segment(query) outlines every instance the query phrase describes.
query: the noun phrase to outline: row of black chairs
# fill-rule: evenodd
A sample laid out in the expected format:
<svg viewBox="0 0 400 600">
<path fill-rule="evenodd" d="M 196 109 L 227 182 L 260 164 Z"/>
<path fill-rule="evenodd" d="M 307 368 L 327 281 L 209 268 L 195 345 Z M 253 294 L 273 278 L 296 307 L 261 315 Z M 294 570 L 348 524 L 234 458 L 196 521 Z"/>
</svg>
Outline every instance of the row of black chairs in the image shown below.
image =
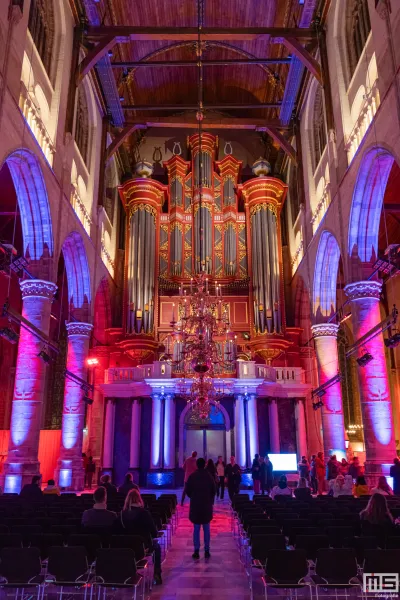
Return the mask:
<svg viewBox="0 0 400 600">
<path fill-rule="evenodd" d="M 336 555 L 328 552 L 335 551 L 345 558 L 351 556 L 351 564 L 356 563 L 355 577 L 361 575 L 368 552 L 385 552 L 385 556 L 400 558 L 400 530 L 390 529 L 386 531 L 363 531 L 364 527 L 357 512 L 352 510 L 355 505 L 359 511 L 364 503 L 350 497 L 348 504 L 333 498 L 326 501 L 316 501 L 306 504 L 293 499 L 276 502 L 268 498 L 255 497 L 254 501 L 250 500 L 247 494 L 234 497 L 232 504 L 232 528 L 239 547 L 241 559 L 248 574 L 251 593 L 253 589 L 253 568 L 263 569 L 263 579 L 265 594 L 272 583 L 271 576 L 274 580 L 284 582 L 283 578 L 289 576 L 285 565 L 294 563 L 292 577 L 298 576 L 298 564 L 303 564 L 301 578 L 306 577 L 305 586 L 313 585 L 318 594 L 318 577 L 324 577 L 327 572 L 323 557 L 328 556 L 336 562 Z M 280 577 L 276 558 L 281 552 L 285 566 Z M 347 579 L 347 571 L 339 568 L 345 580 L 341 585 L 348 583 L 353 575 Z M 352 583 L 360 589 L 360 579 Z M 393 507 L 398 502 L 394 498 Z M 340 575 L 335 571 L 335 577 Z M 315 570 L 318 561 L 319 567 Z"/>
<path fill-rule="evenodd" d="M 22 598 L 26 590 L 36 590 L 38 600 L 42 599 L 46 590 L 50 591 L 57 590 L 61 598 L 64 592 L 68 590 L 68 595 L 79 592 L 85 599 L 89 593 L 90 598 L 96 590 L 119 589 L 132 589 L 134 600 L 136 600 L 138 590 L 144 600 L 145 594 L 148 565 L 147 559 L 138 560 L 132 548 L 97 548 L 95 562 L 89 564 L 86 549 L 82 546 L 72 547 L 54 546 L 49 548 L 48 559 L 44 564 L 41 559 L 40 549 L 35 547 L 25 548 L 16 548 L 12 547 L 4 548 L 0 551 L 0 587 L 6 590 L 10 588 L 22 589 Z"/>
</svg>

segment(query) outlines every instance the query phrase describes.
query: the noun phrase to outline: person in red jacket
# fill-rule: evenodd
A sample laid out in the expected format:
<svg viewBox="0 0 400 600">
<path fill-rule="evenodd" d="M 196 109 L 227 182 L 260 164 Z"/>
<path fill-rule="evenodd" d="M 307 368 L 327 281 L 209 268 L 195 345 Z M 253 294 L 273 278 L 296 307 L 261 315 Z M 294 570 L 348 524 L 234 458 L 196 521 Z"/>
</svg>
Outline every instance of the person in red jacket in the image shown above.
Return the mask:
<svg viewBox="0 0 400 600">
<path fill-rule="evenodd" d="M 317 454 L 316 463 L 316 475 L 318 487 L 318 494 L 322 495 L 325 489 L 325 466 L 323 454 L 324 453 L 320 452 Z"/>
</svg>

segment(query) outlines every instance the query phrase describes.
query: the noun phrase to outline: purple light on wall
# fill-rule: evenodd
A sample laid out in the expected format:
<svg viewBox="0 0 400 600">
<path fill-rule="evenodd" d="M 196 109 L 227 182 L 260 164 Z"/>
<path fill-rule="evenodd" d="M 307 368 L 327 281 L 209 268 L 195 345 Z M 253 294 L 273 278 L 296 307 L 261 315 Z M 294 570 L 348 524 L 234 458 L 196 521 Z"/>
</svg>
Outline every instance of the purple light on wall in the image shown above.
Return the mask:
<svg viewBox="0 0 400 600">
<path fill-rule="evenodd" d="M 363 158 L 353 196 L 348 237 L 348 252 L 350 256 L 355 252 L 364 263 L 370 261 L 373 255 L 377 255 L 379 226 L 384 195 L 388 179 L 394 160 L 393 156 L 385 149 L 379 147 L 370 149 Z"/>
<path fill-rule="evenodd" d="M 19 493 L 21 490 L 22 479 L 22 475 L 7 474 L 5 477 L 4 489 L 4 493 Z"/>
<path fill-rule="evenodd" d="M 319 314 L 322 316 L 327 317 L 336 311 L 336 297 L 337 277 L 340 254 L 340 250 L 335 237 L 329 231 L 324 231 L 321 236 L 319 243 L 316 260 L 313 290 L 313 309 L 315 315 Z"/>
</svg>

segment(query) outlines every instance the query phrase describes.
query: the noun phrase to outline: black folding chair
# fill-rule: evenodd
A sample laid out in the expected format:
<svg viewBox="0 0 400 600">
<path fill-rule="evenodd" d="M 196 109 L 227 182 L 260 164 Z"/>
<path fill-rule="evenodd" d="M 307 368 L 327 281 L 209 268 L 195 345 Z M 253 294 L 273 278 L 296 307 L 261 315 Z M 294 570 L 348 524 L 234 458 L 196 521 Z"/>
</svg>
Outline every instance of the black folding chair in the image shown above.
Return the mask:
<svg viewBox="0 0 400 600">
<path fill-rule="evenodd" d="M 87 558 L 90 565 L 95 561 L 98 549 L 102 547 L 101 539 L 98 535 L 88 534 L 71 534 L 68 539 L 68 546 L 73 547 L 80 546 L 86 549 Z"/>
<path fill-rule="evenodd" d="M 54 546 L 49 549 L 48 567 L 46 579 L 46 583 L 50 585 L 52 584 L 60 588 L 60 598 L 61 600 L 64 588 L 69 588 L 68 594 L 71 594 L 71 587 L 79 594 L 83 593 L 85 599 L 86 597 L 89 584 L 93 578 L 88 566 L 86 551 L 84 547 L 76 547 Z"/>
<path fill-rule="evenodd" d="M 25 548 L 7 547 L 1 549 L 0 558 L 0 588 L 13 588 L 22 589 L 22 599 L 24 596 L 24 589 L 36 589 L 38 599 L 42 598 L 44 577 L 41 573 L 41 566 L 40 553 L 38 548 Z"/>
<path fill-rule="evenodd" d="M 100 598 L 101 590 L 106 598 L 106 589 L 128 589 L 133 588 L 133 600 L 136 600 L 138 588 L 142 585 L 142 593 L 144 599 L 144 578 L 138 574 L 135 559 L 135 555 L 133 550 L 129 548 L 110 548 L 98 550 L 96 562 L 96 570 L 95 585 L 98 589 Z"/>
<path fill-rule="evenodd" d="M 143 576 L 149 587 L 151 591 L 153 574 L 149 568 L 150 561 L 148 560 L 153 554 L 152 548 L 146 548 L 146 540 L 142 537 L 138 535 L 115 535 L 110 538 L 110 548 L 128 548 L 134 551 L 136 566 L 139 572 L 139 574 Z M 152 561 L 153 570 L 154 573 L 154 558 Z"/>
<path fill-rule="evenodd" d="M 358 570 L 355 551 L 353 549 L 343 548 L 337 549 L 318 549 L 315 567 L 315 574 L 310 576 L 315 586 L 316 594 L 316 598 L 319 599 L 319 592 L 321 587 L 325 590 L 334 590 L 336 597 L 341 596 L 340 592 L 344 590 L 346 598 L 348 589 L 355 589 L 360 590 L 360 580 L 357 578 Z"/>
<path fill-rule="evenodd" d="M 294 589 L 307 588 L 311 594 L 310 584 L 304 578 L 308 575 L 308 564 L 305 550 L 276 550 L 267 557 L 266 574 L 263 579 L 265 598 L 268 598 L 268 588 L 281 589 Z"/>
</svg>

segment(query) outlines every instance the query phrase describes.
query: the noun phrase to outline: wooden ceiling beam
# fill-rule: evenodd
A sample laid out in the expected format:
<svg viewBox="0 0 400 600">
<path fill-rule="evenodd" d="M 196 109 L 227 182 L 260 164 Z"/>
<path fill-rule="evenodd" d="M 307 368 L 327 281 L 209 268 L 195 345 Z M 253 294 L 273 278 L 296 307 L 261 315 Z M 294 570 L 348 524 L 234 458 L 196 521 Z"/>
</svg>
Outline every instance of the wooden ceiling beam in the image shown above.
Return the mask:
<svg viewBox="0 0 400 600">
<path fill-rule="evenodd" d="M 391 203 L 385 203 L 383 209 L 384 207 L 384 210 L 390 213 L 400 213 L 400 204 L 398 203 L 389 204 Z"/>
<path fill-rule="evenodd" d="M 123 128 L 120 133 L 118 133 L 112 142 L 107 148 L 106 157 L 106 163 L 111 157 L 118 149 L 128 136 L 132 134 L 135 131 L 139 129 L 147 129 L 147 124 L 139 123 L 132 124 L 130 123 Z"/>
<path fill-rule="evenodd" d="M 278 119 L 265 121 L 265 119 L 225 117 L 206 114 L 203 121 L 203 125 L 204 129 L 231 129 L 256 130 L 265 127 L 271 127 L 282 131 L 291 130 L 290 126 L 283 126 Z M 144 119 L 143 117 L 131 118 L 125 125 L 144 125 L 148 128 L 188 128 L 193 129 L 198 128 L 198 122 L 195 117 L 191 118 L 190 115 L 182 115 L 180 116 L 164 117 L 152 116 L 151 119 Z"/>
<path fill-rule="evenodd" d="M 175 111 L 198 110 L 198 105 L 194 104 L 188 105 L 179 104 L 175 105 L 139 105 L 126 104 L 121 106 L 122 110 L 139 111 Z M 274 103 L 264 103 L 242 104 L 211 104 L 203 105 L 203 110 L 231 110 L 254 109 L 261 109 L 280 108 L 282 102 L 276 102 Z"/>
<path fill-rule="evenodd" d="M 103 56 L 110 50 L 112 49 L 117 42 L 115 36 L 110 35 L 102 37 L 94 48 L 90 50 L 83 60 L 79 64 L 77 70 L 75 79 L 77 87 L 83 79 Z"/>
<path fill-rule="evenodd" d="M 292 58 L 287 58 L 254 59 L 242 58 L 244 59 L 223 60 L 209 60 L 201 62 L 203 67 L 212 66 L 260 65 L 279 64 L 290 64 Z M 110 64 L 114 68 L 129 68 L 152 67 L 198 67 L 198 61 L 180 61 L 162 60 L 160 61 L 140 61 L 134 62 L 130 61 L 114 62 Z"/>
<path fill-rule="evenodd" d="M 119 43 L 134 41 L 198 41 L 198 31 L 196 27 L 139 27 L 129 26 L 87 26 L 86 40 L 96 41 L 105 36 L 111 36 L 116 37 Z M 259 27 L 219 28 L 202 27 L 201 37 L 202 41 L 226 41 L 231 43 L 235 41 L 250 41 L 265 38 L 279 38 L 271 42 L 281 43 L 282 38 L 289 37 L 305 42 L 317 38 L 316 30 L 303 28 Z"/>
<path fill-rule="evenodd" d="M 283 134 L 274 127 L 269 126 L 265 124 L 264 126 L 258 127 L 256 131 L 264 131 L 270 135 L 273 139 L 280 147 L 289 157 L 297 166 L 297 162 L 298 163 L 296 150 L 290 143 L 283 135 Z"/>
<path fill-rule="evenodd" d="M 290 37 L 285 37 L 283 41 L 284 45 L 293 53 L 316 78 L 320 85 L 323 85 L 323 80 L 321 68 L 320 64 L 300 42 L 298 38 Z"/>
</svg>

